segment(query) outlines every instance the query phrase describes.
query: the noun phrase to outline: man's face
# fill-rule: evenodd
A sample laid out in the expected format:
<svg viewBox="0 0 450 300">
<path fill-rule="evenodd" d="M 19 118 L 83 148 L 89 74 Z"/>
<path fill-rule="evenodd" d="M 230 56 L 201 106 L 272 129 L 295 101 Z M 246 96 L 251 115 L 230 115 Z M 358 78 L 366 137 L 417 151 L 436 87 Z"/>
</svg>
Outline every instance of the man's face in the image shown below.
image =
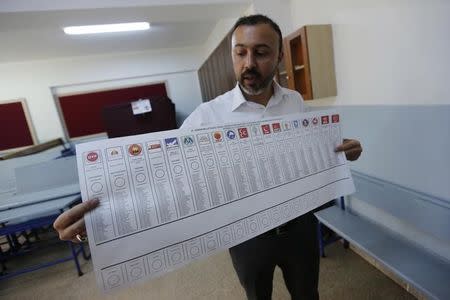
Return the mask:
<svg viewBox="0 0 450 300">
<path fill-rule="evenodd" d="M 232 57 L 235 75 L 242 90 L 249 95 L 259 95 L 269 87 L 275 74 L 278 64 L 281 60 L 283 54 L 279 52 L 279 38 L 276 32 L 267 24 L 259 24 L 257 25 L 243 25 L 238 27 L 234 32 L 232 38 Z"/>
</svg>

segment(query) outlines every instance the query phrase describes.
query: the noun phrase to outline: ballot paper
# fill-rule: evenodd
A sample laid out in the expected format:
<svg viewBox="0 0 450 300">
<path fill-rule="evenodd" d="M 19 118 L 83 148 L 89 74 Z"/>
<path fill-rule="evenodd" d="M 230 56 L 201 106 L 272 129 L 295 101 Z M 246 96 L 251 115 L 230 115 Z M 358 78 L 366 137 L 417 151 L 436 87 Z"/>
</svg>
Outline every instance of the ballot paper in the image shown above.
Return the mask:
<svg viewBox="0 0 450 300">
<path fill-rule="evenodd" d="M 355 192 L 354 186 L 344 154 L 334 152 L 335 147 L 342 142 L 340 119 L 337 111 L 317 111 L 252 122 L 228 124 L 190 130 L 175 130 L 89 142 L 77 145 L 77 163 L 83 201 L 95 198 L 101 199 L 99 207 L 85 216 L 89 245 L 99 287 L 106 292 L 161 275 L 193 261 L 229 248 L 265 232 L 305 213 L 335 198 Z"/>
</svg>

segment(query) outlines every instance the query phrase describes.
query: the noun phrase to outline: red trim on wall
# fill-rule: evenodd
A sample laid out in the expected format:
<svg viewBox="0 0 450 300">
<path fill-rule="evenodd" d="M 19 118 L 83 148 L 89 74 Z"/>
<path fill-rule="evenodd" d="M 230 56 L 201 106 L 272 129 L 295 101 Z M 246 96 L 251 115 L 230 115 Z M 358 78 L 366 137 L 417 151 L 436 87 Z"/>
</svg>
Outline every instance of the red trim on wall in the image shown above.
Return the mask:
<svg viewBox="0 0 450 300">
<path fill-rule="evenodd" d="M 119 89 L 103 91 L 66 96 L 59 97 L 59 102 L 68 133 L 70 138 L 85 136 L 105 132 L 102 117 L 102 111 L 103 107 L 123 103 L 134 101 L 140 98 L 150 98 L 153 96 L 167 96 L 167 92 L 164 83 L 141 86 Z"/>
<path fill-rule="evenodd" d="M 19 102 L 0 103 L 0 151 L 10 149 L 33 145 L 34 144 L 31 129 L 29 128 L 23 104 L 20 100 Z"/>
</svg>

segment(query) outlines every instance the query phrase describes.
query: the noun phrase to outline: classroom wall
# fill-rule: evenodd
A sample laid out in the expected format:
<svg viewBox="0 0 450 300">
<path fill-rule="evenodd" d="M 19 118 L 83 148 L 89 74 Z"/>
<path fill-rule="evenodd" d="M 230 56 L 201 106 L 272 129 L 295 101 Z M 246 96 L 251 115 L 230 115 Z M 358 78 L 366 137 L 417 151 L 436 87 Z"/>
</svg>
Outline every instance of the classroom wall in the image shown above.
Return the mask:
<svg viewBox="0 0 450 300">
<path fill-rule="evenodd" d="M 212 30 L 206 41 L 202 47 L 202 55 L 201 62 L 199 67 L 207 60 L 209 56 L 217 47 L 223 39 L 228 33 L 230 31 L 234 24 L 240 16 L 237 16 L 233 18 L 225 18 L 218 21 Z M 244 12 L 242 12 L 241 16 L 253 14 L 255 10 L 254 9 L 254 4 L 250 4 Z"/>
<path fill-rule="evenodd" d="M 338 87 L 338 96 L 325 99 L 307 101 L 310 106 L 356 106 L 373 105 L 404 106 L 404 114 L 380 115 L 378 123 L 363 122 L 359 116 L 349 115 L 349 123 L 355 125 L 358 121 L 360 126 L 354 130 L 362 141 L 369 140 L 369 144 L 365 144 L 366 149 L 360 161 L 353 166 L 360 171 L 430 194 L 450 200 L 450 192 L 444 182 L 449 176 L 446 166 L 450 165 L 450 160 L 440 145 L 448 143 L 448 129 L 439 125 L 429 112 L 434 110 L 428 106 L 439 106 L 447 107 L 450 103 L 450 90 L 447 82 L 450 77 L 450 39 L 446 38 L 450 24 L 450 4 L 443 1 L 429 1 L 425 2 L 417 0 L 405 1 L 365 1 L 361 3 L 355 0 L 336 1 L 328 0 L 299 0 L 291 2 L 293 23 L 298 27 L 307 24 L 329 23 L 333 25 L 335 58 Z M 404 127 L 404 121 L 410 120 L 412 111 L 418 119 L 421 109 L 426 116 L 425 122 L 429 133 L 426 137 L 416 136 L 418 120 L 413 127 Z M 415 137 L 426 141 L 409 150 L 408 155 L 404 155 L 408 141 L 415 145 Z M 380 164 L 379 151 L 382 150 L 387 164 Z M 434 149 L 433 159 L 427 154 L 431 151 L 430 147 Z M 346 134 L 352 136 L 352 129 L 348 128 Z M 403 136 L 398 132 L 398 128 L 405 130 Z M 423 179 L 424 171 L 428 177 Z"/>
<path fill-rule="evenodd" d="M 166 81 L 169 95 L 175 103 L 180 123 L 197 106 L 201 103 L 201 97 L 197 74 L 197 69 L 201 59 L 201 48 L 183 48 L 179 49 L 164 49 L 160 50 L 116 55 L 109 55 L 78 57 L 40 61 L 33 61 L 14 63 L 0 64 L 0 101 L 19 98 L 26 98 L 32 121 L 36 131 L 39 142 L 44 142 L 54 138 L 63 137 L 63 131 L 57 111 L 51 89 L 53 87 L 68 88 L 81 90 L 90 89 L 97 89 L 106 85 L 115 86 Z"/>
<path fill-rule="evenodd" d="M 269 0 L 253 0 L 254 12 L 261 14 L 266 15 L 275 21 L 279 26 L 284 37 L 294 31 L 291 13 L 291 0 L 281 0 L 277 1 Z"/>
<path fill-rule="evenodd" d="M 310 102 L 314 105 L 362 105 L 369 104 L 406 105 L 450 104 L 450 90 L 447 82 L 450 77 L 450 61 L 447 56 L 450 51 L 450 40 L 447 35 L 450 27 L 450 5 L 448 1 L 433 0 L 429 1 L 413 0 L 376 0 L 369 1 L 347 0 L 340 1 L 326 0 L 292 0 L 291 5 L 293 27 L 298 28 L 306 24 L 332 24 L 338 93 L 337 97 Z"/>
<path fill-rule="evenodd" d="M 447 82 L 450 77 L 450 40 L 447 36 L 450 25 L 450 3 L 444 1 L 396 0 L 365 1 L 349 0 L 338 1 L 328 0 L 291 0 L 293 28 L 298 28 L 306 24 L 332 24 L 338 96 L 307 102 L 312 106 L 340 106 L 344 115 L 344 134 L 361 140 L 364 150 L 362 157 L 351 165 L 355 170 L 437 197 L 450 204 L 450 192 L 448 184 L 450 160 L 446 150 L 450 144 L 448 113 L 450 106 L 450 90 Z M 449 241 L 438 240 L 391 216 L 351 196 L 348 204 L 355 213 L 362 215 L 450 261 L 449 251 Z"/>
</svg>

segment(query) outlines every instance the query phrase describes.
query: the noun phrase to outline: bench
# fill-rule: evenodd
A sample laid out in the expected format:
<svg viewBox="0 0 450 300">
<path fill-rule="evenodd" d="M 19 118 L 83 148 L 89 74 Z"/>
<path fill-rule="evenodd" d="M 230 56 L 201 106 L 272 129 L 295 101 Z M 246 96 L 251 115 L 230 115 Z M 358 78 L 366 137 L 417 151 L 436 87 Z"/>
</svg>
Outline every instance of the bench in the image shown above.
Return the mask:
<svg viewBox="0 0 450 300">
<path fill-rule="evenodd" d="M 331 229 L 348 243 L 352 244 L 373 258 L 385 268 L 393 273 L 426 297 L 432 299 L 450 299 L 450 262 L 448 256 L 442 256 L 408 237 L 383 225 L 383 220 L 375 220 L 353 210 L 348 203 L 354 198 L 385 214 L 403 224 L 412 232 L 433 239 L 444 245 L 450 245 L 450 205 L 448 201 L 427 195 L 418 192 L 353 170 L 352 172 L 357 192 L 346 201 L 345 205 L 335 205 L 315 213 L 320 223 Z"/>
</svg>

